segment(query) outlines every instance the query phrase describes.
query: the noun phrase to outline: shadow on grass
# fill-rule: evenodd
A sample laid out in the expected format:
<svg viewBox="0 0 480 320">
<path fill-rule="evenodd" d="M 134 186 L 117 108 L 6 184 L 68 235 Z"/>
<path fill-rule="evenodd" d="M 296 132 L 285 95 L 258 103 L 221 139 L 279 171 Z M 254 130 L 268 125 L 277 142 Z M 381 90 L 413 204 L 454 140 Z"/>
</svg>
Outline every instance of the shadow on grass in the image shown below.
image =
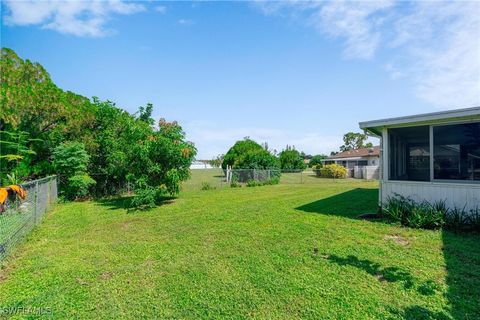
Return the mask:
<svg viewBox="0 0 480 320">
<path fill-rule="evenodd" d="M 446 296 L 449 302 L 451 316 L 455 319 L 480 319 L 480 235 L 472 233 L 455 233 L 448 231 L 443 231 L 442 235 L 443 243 L 443 250 L 446 268 L 447 272 L 446 281 L 448 288 Z"/>
<path fill-rule="evenodd" d="M 344 258 L 336 255 L 330 255 L 328 260 L 341 266 L 352 266 L 362 270 L 375 277 L 380 282 L 386 281 L 387 282 L 397 282 L 401 283 L 405 289 L 413 289 L 423 295 L 434 295 L 439 286 L 433 281 L 420 282 L 422 281 L 416 279 L 408 272 L 396 267 L 383 267 L 379 264 L 366 259 L 362 260 L 352 255 L 350 255 Z"/>
<path fill-rule="evenodd" d="M 407 320 L 450 320 L 451 318 L 445 312 L 439 311 L 433 311 L 421 306 L 416 305 L 407 307 L 403 310 L 399 310 L 395 308 L 391 307 L 387 308 L 387 309 L 391 314 L 397 316 L 394 318 L 399 318 Z"/>
<path fill-rule="evenodd" d="M 412 306 L 403 310 L 394 311 L 404 319 L 480 319 L 480 234 L 470 233 L 456 233 L 444 230 L 442 231 L 443 251 L 446 269 L 447 298 L 449 302 L 449 316 L 442 312 L 432 311 L 420 306 Z M 295 209 L 307 212 L 329 215 L 335 215 L 355 219 L 362 214 L 376 211 L 378 195 L 377 189 L 370 189 L 358 188 L 349 191 L 303 205 Z M 406 289 L 413 288 L 423 295 L 430 295 L 435 293 L 436 285 L 432 280 L 420 284 L 416 283 L 410 274 L 395 267 L 383 268 L 379 265 L 369 260 L 361 260 L 354 256 L 343 257 L 331 256 L 330 261 L 342 265 L 349 265 L 359 268 L 376 277 L 379 281 L 402 282 Z"/>
<path fill-rule="evenodd" d="M 307 212 L 331 215 L 336 215 L 351 218 L 357 218 L 360 214 L 369 213 L 374 213 L 377 209 L 378 189 L 357 188 L 352 190 L 306 204 L 295 209 Z"/>
<path fill-rule="evenodd" d="M 120 197 L 106 198 L 97 200 L 97 203 L 103 206 L 107 207 L 108 210 L 118 210 L 122 209 L 126 210 L 130 212 L 139 211 L 147 211 L 155 208 L 145 209 L 131 208 L 130 204 L 134 196 L 124 196 Z M 157 203 L 157 207 L 159 206 L 166 205 L 172 203 L 177 197 L 162 197 Z"/>
</svg>

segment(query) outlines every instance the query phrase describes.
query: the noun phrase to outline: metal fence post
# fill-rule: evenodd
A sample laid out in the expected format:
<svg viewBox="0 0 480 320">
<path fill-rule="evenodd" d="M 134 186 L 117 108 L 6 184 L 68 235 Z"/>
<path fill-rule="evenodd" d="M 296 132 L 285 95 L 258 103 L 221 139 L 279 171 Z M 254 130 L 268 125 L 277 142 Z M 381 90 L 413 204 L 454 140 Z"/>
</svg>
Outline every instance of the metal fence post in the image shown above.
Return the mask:
<svg viewBox="0 0 480 320">
<path fill-rule="evenodd" d="M 37 218 L 38 204 L 38 182 L 37 180 L 35 184 L 34 199 L 34 224 L 38 223 L 37 222 Z"/>
</svg>

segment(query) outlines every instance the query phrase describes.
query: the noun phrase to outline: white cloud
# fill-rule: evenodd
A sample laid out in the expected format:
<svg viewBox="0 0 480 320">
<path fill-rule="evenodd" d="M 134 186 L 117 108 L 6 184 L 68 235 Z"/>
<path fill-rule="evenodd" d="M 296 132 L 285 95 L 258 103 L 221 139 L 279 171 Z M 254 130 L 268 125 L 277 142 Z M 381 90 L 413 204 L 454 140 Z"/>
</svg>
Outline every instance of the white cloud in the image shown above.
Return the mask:
<svg viewBox="0 0 480 320">
<path fill-rule="evenodd" d="M 418 96 L 427 101 L 442 108 L 466 107 L 480 105 L 480 2 L 448 2 L 428 3 L 418 2 L 411 13 L 396 22 L 395 27 L 398 37 L 391 43 L 394 47 L 406 52 L 412 59 L 412 63 L 402 63 L 397 66 L 409 69 L 409 73 L 417 85 L 416 89 Z"/>
<path fill-rule="evenodd" d="M 193 21 L 189 19 L 179 19 L 177 22 L 178 24 L 183 25 L 192 25 L 193 23 Z"/>
<path fill-rule="evenodd" d="M 344 53 L 346 57 L 353 58 L 372 59 L 379 45 L 381 38 L 381 34 L 380 30 L 383 20 L 379 15 L 381 11 L 391 7 L 394 3 L 391 1 L 360 1 L 356 2 L 336 1 L 325 3 L 314 16 L 312 22 L 317 28 L 332 36 L 345 38 L 345 48 Z"/>
<path fill-rule="evenodd" d="M 163 14 L 166 13 L 167 9 L 167 7 L 162 5 L 159 5 L 154 8 L 155 11 Z"/>
<path fill-rule="evenodd" d="M 116 14 L 126 15 L 135 13 L 146 10 L 144 6 L 137 3 L 124 2 L 120 0 L 96 1 L 34 1 L 30 0 L 24 1 L 18 1 L 10 0 L 4 2 L 7 10 L 4 20 L 7 25 L 40 25 L 42 28 L 55 30 L 61 33 L 70 34 L 77 36 L 100 37 L 110 34 L 113 31 L 108 29 L 105 26 L 111 15 Z"/>
<path fill-rule="evenodd" d="M 393 80 L 399 79 L 412 81 L 416 87 L 415 91 L 418 97 L 440 108 L 466 107 L 480 105 L 480 1 L 424 1 L 399 3 L 388 0 L 386 1 L 333 1 L 319 2 L 313 1 L 261 2 L 256 4 L 264 14 L 271 15 L 289 16 L 334 38 L 343 39 L 345 48 L 343 53 L 346 58 L 367 59 L 379 58 L 377 52 L 382 51 L 382 57 L 389 56 L 382 64 Z"/>
</svg>

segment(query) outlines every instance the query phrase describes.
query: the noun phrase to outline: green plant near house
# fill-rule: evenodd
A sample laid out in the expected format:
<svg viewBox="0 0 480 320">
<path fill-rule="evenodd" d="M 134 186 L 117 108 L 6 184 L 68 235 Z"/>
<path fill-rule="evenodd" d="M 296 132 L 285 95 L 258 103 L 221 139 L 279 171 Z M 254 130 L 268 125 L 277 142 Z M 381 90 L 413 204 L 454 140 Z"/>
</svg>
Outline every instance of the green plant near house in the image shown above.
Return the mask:
<svg viewBox="0 0 480 320">
<path fill-rule="evenodd" d="M 413 199 L 396 194 L 395 196 L 388 199 L 383 209 L 385 216 L 391 220 L 399 223 L 404 226 L 415 228 L 430 229 L 438 229 L 443 228 L 455 231 L 480 231 L 480 207 L 469 210 L 465 208 L 455 208 L 451 209 L 447 208 L 445 201 L 438 201 L 431 203 L 426 201 L 416 202 Z"/>
</svg>

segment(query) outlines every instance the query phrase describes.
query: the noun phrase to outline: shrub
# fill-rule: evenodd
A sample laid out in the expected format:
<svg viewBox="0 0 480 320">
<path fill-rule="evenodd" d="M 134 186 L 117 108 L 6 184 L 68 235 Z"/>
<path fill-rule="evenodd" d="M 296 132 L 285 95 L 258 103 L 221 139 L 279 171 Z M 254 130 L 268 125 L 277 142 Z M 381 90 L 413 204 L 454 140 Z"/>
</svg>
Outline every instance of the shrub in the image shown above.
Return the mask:
<svg viewBox="0 0 480 320">
<path fill-rule="evenodd" d="M 252 179 L 247 181 L 246 186 L 248 187 L 252 187 L 261 186 L 278 184 L 280 179 L 278 177 L 274 177 L 274 178 L 268 180 L 262 181 L 258 180 L 254 180 Z"/>
<path fill-rule="evenodd" d="M 216 189 L 216 188 L 212 186 L 209 182 L 202 182 L 201 190 L 212 190 Z"/>
<path fill-rule="evenodd" d="M 313 156 L 309 163 L 309 165 L 312 169 L 313 168 L 318 165 L 322 165 L 322 160 L 327 158 L 327 156 L 325 155 L 317 155 Z"/>
<path fill-rule="evenodd" d="M 222 163 L 222 168 L 225 170 L 229 165 L 234 169 L 280 169 L 280 164 L 279 160 L 261 145 L 250 139 L 246 138 L 246 139 L 238 141 L 231 147 L 225 156 Z"/>
<path fill-rule="evenodd" d="M 56 172 L 60 175 L 68 178 L 73 176 L 79 172 L 86 172 L 90 157 L 86 151 L 83 143 L 75 142 L 67 142 L 61 144 L 54 149 L 53 154 L 53 165 Z"/>
<path fill-rule="evenodd" d="M 336 178 L 336 179 L 340 178 L 342 179 L 347 177 L 347 169 L 344 167 L 340 165 L 336 164 L 331 164 L 323 166 L 319 169 L 320 175 L 321 177 L 328 178 Z"/>
<path fill-rule="evenodd" d="M 398 222 L 404 226 L 415 228 L 432 229 L 438 229 L 444 227 L 447 229 L 457 231 L 480 231 L 480 207 L 469 210 L 457 208 L 451 209 L 447 209 L 445 201 L 438 201 L 431 203 L 426 201 L 416 202 L 410 198 L 396 194 L 395 197 L 390 197 L 383 209 L 383 213 L 391 220 Z"/>
<path fill-rule="evenodd" d="M 469 214 L 467 215 L 466 224 L 467 228 L 472 231 L 480 232 L 480 207 L 476 207 L 475 209 L 470 210 Z"/>
<path fill-rule="evenodd" d="M 312 166 L 313 173 L 314 171 L 317 177 L 321 177 L 321 170 L 320 170 L 323 166 L 323 164 L 319 164 Z"/>
<path fill-rule="evenodd" d="M 415 228 L 432 229 L 438 229 L 445 225 L 445 218 L 448 212 L 448 210 L 445 205 L 445 201 L 437 201 L 432 204 L 426 201 L 423 201 L 418 203 L 409 198 L 398 195 L 394 197 L 389 198 L 383 212 L 390 219 L 399 223 L 404 226 Z"/>
<path fill-rule="evenodd" d="M 242 187 L 242 185 L 236 181 L 234 180 L 232 180 L 231 184 L 230 182 L 230 187 L 233 188 L 238 188 Z"/>
<path fill-rule="evenodd" d="M 459 231 L 471 231 L 480 232 L 480 207 L 477 207 L 468 211 L 464 209 L 455 208 L 447 212 L 445 220 L 446 228 L 450 230 Z"/>
<path fill-rule="evenodd" d="M 65 194 L 67 198 L 71 200 L 82 199 L 86 198 L 90 192 L 91 188 L 96 184 L 96 181 L 89 176 L 88 174 L 84 173 L 80 173 L 69 178 L 68 181 L 66 190 Z"/>
<path fill-rule="evenodd" d="M 301 155 L 297 150 L 289 148 L 285 149 L 279 154 L 279 158 L 282 170 L 303 170 L 307 167 Z"/>
<path fill-rule="evenodd" d="M 157 194 L 157 190 L 154 188 L 150 187 L 146 186 L 148 187 L 136 189 L 135 191 L 135 195 L 132 199 L 130 203 L 130 208 L 139 210 L 143 210 L 151 208 L 153 208 L 156 206 Z"/>
</svg>

